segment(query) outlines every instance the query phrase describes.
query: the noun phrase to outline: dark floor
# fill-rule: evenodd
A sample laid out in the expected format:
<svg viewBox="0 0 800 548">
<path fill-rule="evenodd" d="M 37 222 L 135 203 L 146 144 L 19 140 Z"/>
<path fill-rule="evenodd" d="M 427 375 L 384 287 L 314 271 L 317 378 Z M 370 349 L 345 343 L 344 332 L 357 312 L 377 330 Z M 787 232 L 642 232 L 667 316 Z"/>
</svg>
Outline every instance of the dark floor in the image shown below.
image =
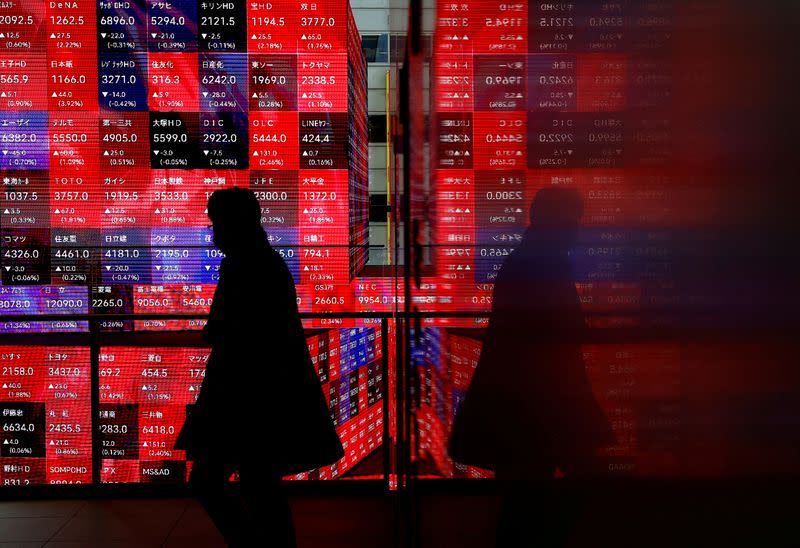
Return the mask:
<svg viewBox="0 0 800 548">
<path fill-rule="evenodd" d="M 0 502 L 0 547 L 142 547 L 183 547 L 190 548 L 221 547 L 225 544 L 200 506 L 193 499 L 110 499 Z M 391 547 L 398 538 L 394 515 L 394 503 L 387 497 L 370 496 L 340 497 L 336 496 L 318 497 L 303 496 L 291 499 L 300 548 L 324 547 L 331 548 Z M 486 508 L 486 497 L 454 497 L 444 506 L 433 501 L 435 511 L 454 512 L 461 519 L 466 518 L 450 540 L 435 545 L 469 547 L 486 546 L 491 534 L 493 513 Z"/>
<path fill-rule="evenodd" d="M 622 548 L 796 547 L 800 546 L 800 525 L 795 484 L 789 484 L 779 490 L 771 488 L 679 489 L 648 488 L 624 491 L 613 486 L 593 490 L 590 501 L 573 516 L 569 547 Z M 175 547 L 200 548 L 225 546 L 221 538 L 195 500 L 183 498 L 160 499 L 109 499 L 0 502 L 0 547 Z M 300 548 L 403 548 L 405 543 L 398 533 L 397 500 L 387 495 L 315 496 L 304 495 L 291 497 Z M 500 504 L 499 497 L 487 494 L 425 494 L 418 498 L 414 510 L 417 527 L 413 540 L 417 548 L 492 548 Z M 532 531 L 543 525 L 543 518 L 534 511 L 526 521 Z M 521 539 L 519 547 L 531 546 Z"/>
</svg>

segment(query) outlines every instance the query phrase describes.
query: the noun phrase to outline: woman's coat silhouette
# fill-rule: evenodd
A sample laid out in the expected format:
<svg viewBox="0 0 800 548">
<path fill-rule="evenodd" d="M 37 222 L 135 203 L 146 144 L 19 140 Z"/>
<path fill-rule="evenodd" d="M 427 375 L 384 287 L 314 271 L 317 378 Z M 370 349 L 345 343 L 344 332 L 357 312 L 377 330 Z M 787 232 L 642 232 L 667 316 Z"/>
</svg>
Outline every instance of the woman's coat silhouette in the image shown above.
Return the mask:
<svg viewBox="0 0 800 548">
<path fill-rule="evenodd" d="M 176 448 L 186 450 L 188 459 L 194 461 L 190 481 L 202 503 L 230 545 L 252 545 L 270 540 L 274 546 L 294 546 L 294 533 L 286 497 L 281 494 L 280 477 L 334 463 L 344 455 L 308 350 L 297 305 L 293 277 L 280 255 L 272 248 L 260 224 L 261 212 L 256 196 L 247 189 L 236 188 L 214 191 L 208 203 L 208 214 L 213 224 L 214 243 L 225 255 L 220 267 L 219 280 L 203 336 L 212 348 L 200 393 L 176 442 Z M 242 497 L 235 496 L 226 482 L 233 471 L 239 472 Z"/>
</svg>

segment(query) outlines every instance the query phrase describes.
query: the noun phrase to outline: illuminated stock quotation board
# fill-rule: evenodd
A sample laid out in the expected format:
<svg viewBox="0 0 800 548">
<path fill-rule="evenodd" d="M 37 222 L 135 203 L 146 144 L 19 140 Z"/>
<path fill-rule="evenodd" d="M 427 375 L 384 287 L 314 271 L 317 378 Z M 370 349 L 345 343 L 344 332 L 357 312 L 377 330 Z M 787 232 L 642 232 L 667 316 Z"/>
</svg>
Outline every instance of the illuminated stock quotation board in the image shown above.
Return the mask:
<svg viewBox="0 0 800 548">
<path fill-rule="evenodd" d="M 356 278 L 368 259 L 368 205 L 366 63 L 348 2 L 218 2 L 137 0 L 32 2 L 13 0 L 0 6 L 0 125 L 2 132 L 0 227 L 2 231 L 2 311 L 3 315 L 207 312 L 222 256 L 212 246 L 205 206 L 212 191 L 228 187 L 249 187 L 262 203 L 262 221 L 272 243 L 284 257 L 297 282 L 301 311 L 354 309 Z M 146 320 L 133 322 L 107 321 L 101 327 L 108 330 L 195 328 L 199 322 Z M 79 321 L 47 323 L 25 321 L 0 324 L 3 331 L 82 330 L 87 326 Z"/>
<path fill-rule="evenodd" d="M 0 424 L 0 486 L 20 486 L 42 484 L 91 484 L 95 462 L 101 483 L 176 483 L 185 482 L 192 467 L 184 452 L 172 448 L 190 407 L 196 400 L 204 376 L 210 350 L 200 347 L 101 347 L 99 357 L 99 406 L 96 410 L 97 434 L 93 459 L 90 351 L 85 347 L 0 346 Z M 372 455 L 382 445 L 384 425 L 384 374 L 381 330 L 373 328 L 314 329 L 306 338 L 332 417 L 346 453 L 338 463 L 295 476 L 289 479 L 336 479 Z M 383 468 L 372 466 L 366 476 L 380 476 Z"/>
<path fill-rule="evenodd" d="M 173 483 L 186 481 L 192 463 L 186 461 L 185 452 L 174 450 L 173 446 L 187 413 L 187 407 L 195 402 L 203 379 L 209 354 L 206 348 L 120 347 L 103 347 L 100 354 L 100 392 L 99 421 L 100 481 L 104 483 Z M 295 476 L 291 479 L 334 479 L 346 473 L 381 446 L 383 433 L 383 381 L 381 331 L 372 328 L 318 329 L 306 338 L 335 425 L 345 450 L 345 457 L 332 465 Z M 224 445 L 227 441 L 221 431 L 219 444 Z M 268 389 L 281 390 L 278 385 Z"/>
<path fill-rule="evenodd" d="M 589 327 L 599 328 L 642 325 L 642 313 L 668 301 L 671 289 L 669 229 L 685 221 L 677 215 L 669 177 L 663 175 L 671 154 L 670 100 L 672 69 L 669 56 L 674 7 L 670 1 L 628 2 L 531 2 L 470 0 L 438 3 L 431 66 L 431 185 L 435 202 L 431 234 L 435 273 L 416 291 L 415 304 L 422 310 L 487 310 L 491 307 L 493 283 L 507 256 L 523 238 L 532 201 L 538 190 L 553 187 L 576 189 L 583 197 L 584 211 L 578 242 L 571 255 L 579 294 Z M 632 345 L 584 346 L 584 358 L 595 392 L 617 435 L 617 445 L 604 451 L 610 473 L 675 473 L 678 467 L 675 451 L 680 413 L 680 372 L 676 345 Z M 445 450 L 453 418 L 480 357 L 481 329 L 460 329 L 485 325 L 486 319 L 429 319 L 415 354 L 423 396 L 419 417 L 420 459 L 433 463 L 437 475 L 483 477 L 487 472 L 453 465 Z"/>
<path fill-rule="evenodd" d="M 0 237 L 0 333 L 86 332 L 89 314 L 205 313 L 209 309 L 222 256 L 212 245 L 205 204 L 213 190 L 230 187 L 250 188 L 261 202 L 263 226 L 295 277 L 301 311 L 374 310 L 384 283 L 367 284 L 377 294 L 358 307 L 359 274 L 368 259 L 366 63 L 352 13 L 346 2 L 219 2 L 138 0 L 33 2 L 14 0 L 0 4 Z M 106 482 L 182 481 L 191 466 L 171 447 L 203 378 L 207 348 L 102 347 L 99 362 L 99 409 L 92 409 L 90 351 L 85 347 L 5 346 L 1 347 L 2 484 L 73 483 Z M 310 320 L 330 327 L 322 335 L 314 332 L 307 338 L 347 454 L 338 464 L 300 477 L 325 479 L 343 475 L 382 442 L 382 382 L 378 326 L 349 328 L 341 320 Z M 183 330 L 202 327 L 204 320 L 143 320 L 96 320 L 103 331 Z M 38 314 L 64 314 L 64 321 L 36 321 Z M 98 439 L 92 440 L 92 418 L 98 423 Z"/>
</svg>

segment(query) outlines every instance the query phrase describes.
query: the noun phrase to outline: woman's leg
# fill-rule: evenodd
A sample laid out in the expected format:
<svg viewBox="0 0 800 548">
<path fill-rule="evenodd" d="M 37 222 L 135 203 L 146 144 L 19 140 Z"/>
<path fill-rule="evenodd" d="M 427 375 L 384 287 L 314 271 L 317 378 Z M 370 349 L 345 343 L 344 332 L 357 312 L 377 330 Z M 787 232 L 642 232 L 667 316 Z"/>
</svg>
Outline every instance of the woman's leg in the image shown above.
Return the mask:
<svg viewBox="0 0 800 548">
<path fill-rule="evenodd" d="M 261 545 L 266 545 L 278 548 L 296 548 L 296 537 L 290 505 L 284 490 L 280 475 L 263 469 L 263 463 L 245 463 L 240 470 L 240 480 L 242 491 L 242 495 L 249 510 L 254 524 L 253 530 L 259 537 L 253 541 L 260 541 Z"/>
<path fill-rule="evenodd" d="M 194 462 L 189 480 L 189 484 L 201 504 L 229 546 L 234 547 L 252 546 L 250 539 L 253 535 L 252 526 L 252 521 L 240 495 L 228 481 L 233 469 L 229 464 L 219 459 L 201 459 Z"/>
</svg>

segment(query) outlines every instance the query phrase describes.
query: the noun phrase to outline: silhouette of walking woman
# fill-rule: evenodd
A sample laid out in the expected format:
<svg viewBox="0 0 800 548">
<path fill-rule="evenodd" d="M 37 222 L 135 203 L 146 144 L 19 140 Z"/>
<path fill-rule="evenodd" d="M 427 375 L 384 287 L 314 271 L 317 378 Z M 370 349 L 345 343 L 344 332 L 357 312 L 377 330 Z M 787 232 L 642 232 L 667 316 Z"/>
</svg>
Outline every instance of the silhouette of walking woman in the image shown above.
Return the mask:
<svg viewBox="0 0 800 548">
<path fill-rule="evenodd" d="M 282 490 L 281 477 L 333 463 L 344 455 L 308 351 L 298 311 L 293 277 L 279 254 L 272 248 L 260 224 L 261 210 L 255 195 L 247 189 L 235 188 L 215 191 L 209 199 L 208 214 L 213 224 L 214 243 L 225 255 L 203 337 L 212 349 L 199 395 L 176 442 L 176 449 L 185 449 L 193 465 L 188 483 L 229 546 L 296 546 L 295 533 L 288 501 Z M 226 480 L 237 470 L 239 477 L 239 491 Z"/>
<path fill-rule="evenodd" d="M 565 512 L 556 510 L 558 493 L 552 480 L 557 469 L 570 477 L 592 473 L 597 448 L 613 444 L 614 438 L 607 420 L 593 395 L 581 355 L 580 336 L 584 323 L 567 253 L 575 242 L 583 207 L 581 197 L 576 191 L 549 187 L 537 193 L 531 207 L 530 223 L 519 246 L 506 259 L 495 282 L 492 309 L 482 352 L 471 384 L 454 422 L 448 451 L 455 461 L 495 470 L 498 482 L 506 489 L 498 534 L 498 546 L 561 546 L 568 531 Z"/>
</svg>

